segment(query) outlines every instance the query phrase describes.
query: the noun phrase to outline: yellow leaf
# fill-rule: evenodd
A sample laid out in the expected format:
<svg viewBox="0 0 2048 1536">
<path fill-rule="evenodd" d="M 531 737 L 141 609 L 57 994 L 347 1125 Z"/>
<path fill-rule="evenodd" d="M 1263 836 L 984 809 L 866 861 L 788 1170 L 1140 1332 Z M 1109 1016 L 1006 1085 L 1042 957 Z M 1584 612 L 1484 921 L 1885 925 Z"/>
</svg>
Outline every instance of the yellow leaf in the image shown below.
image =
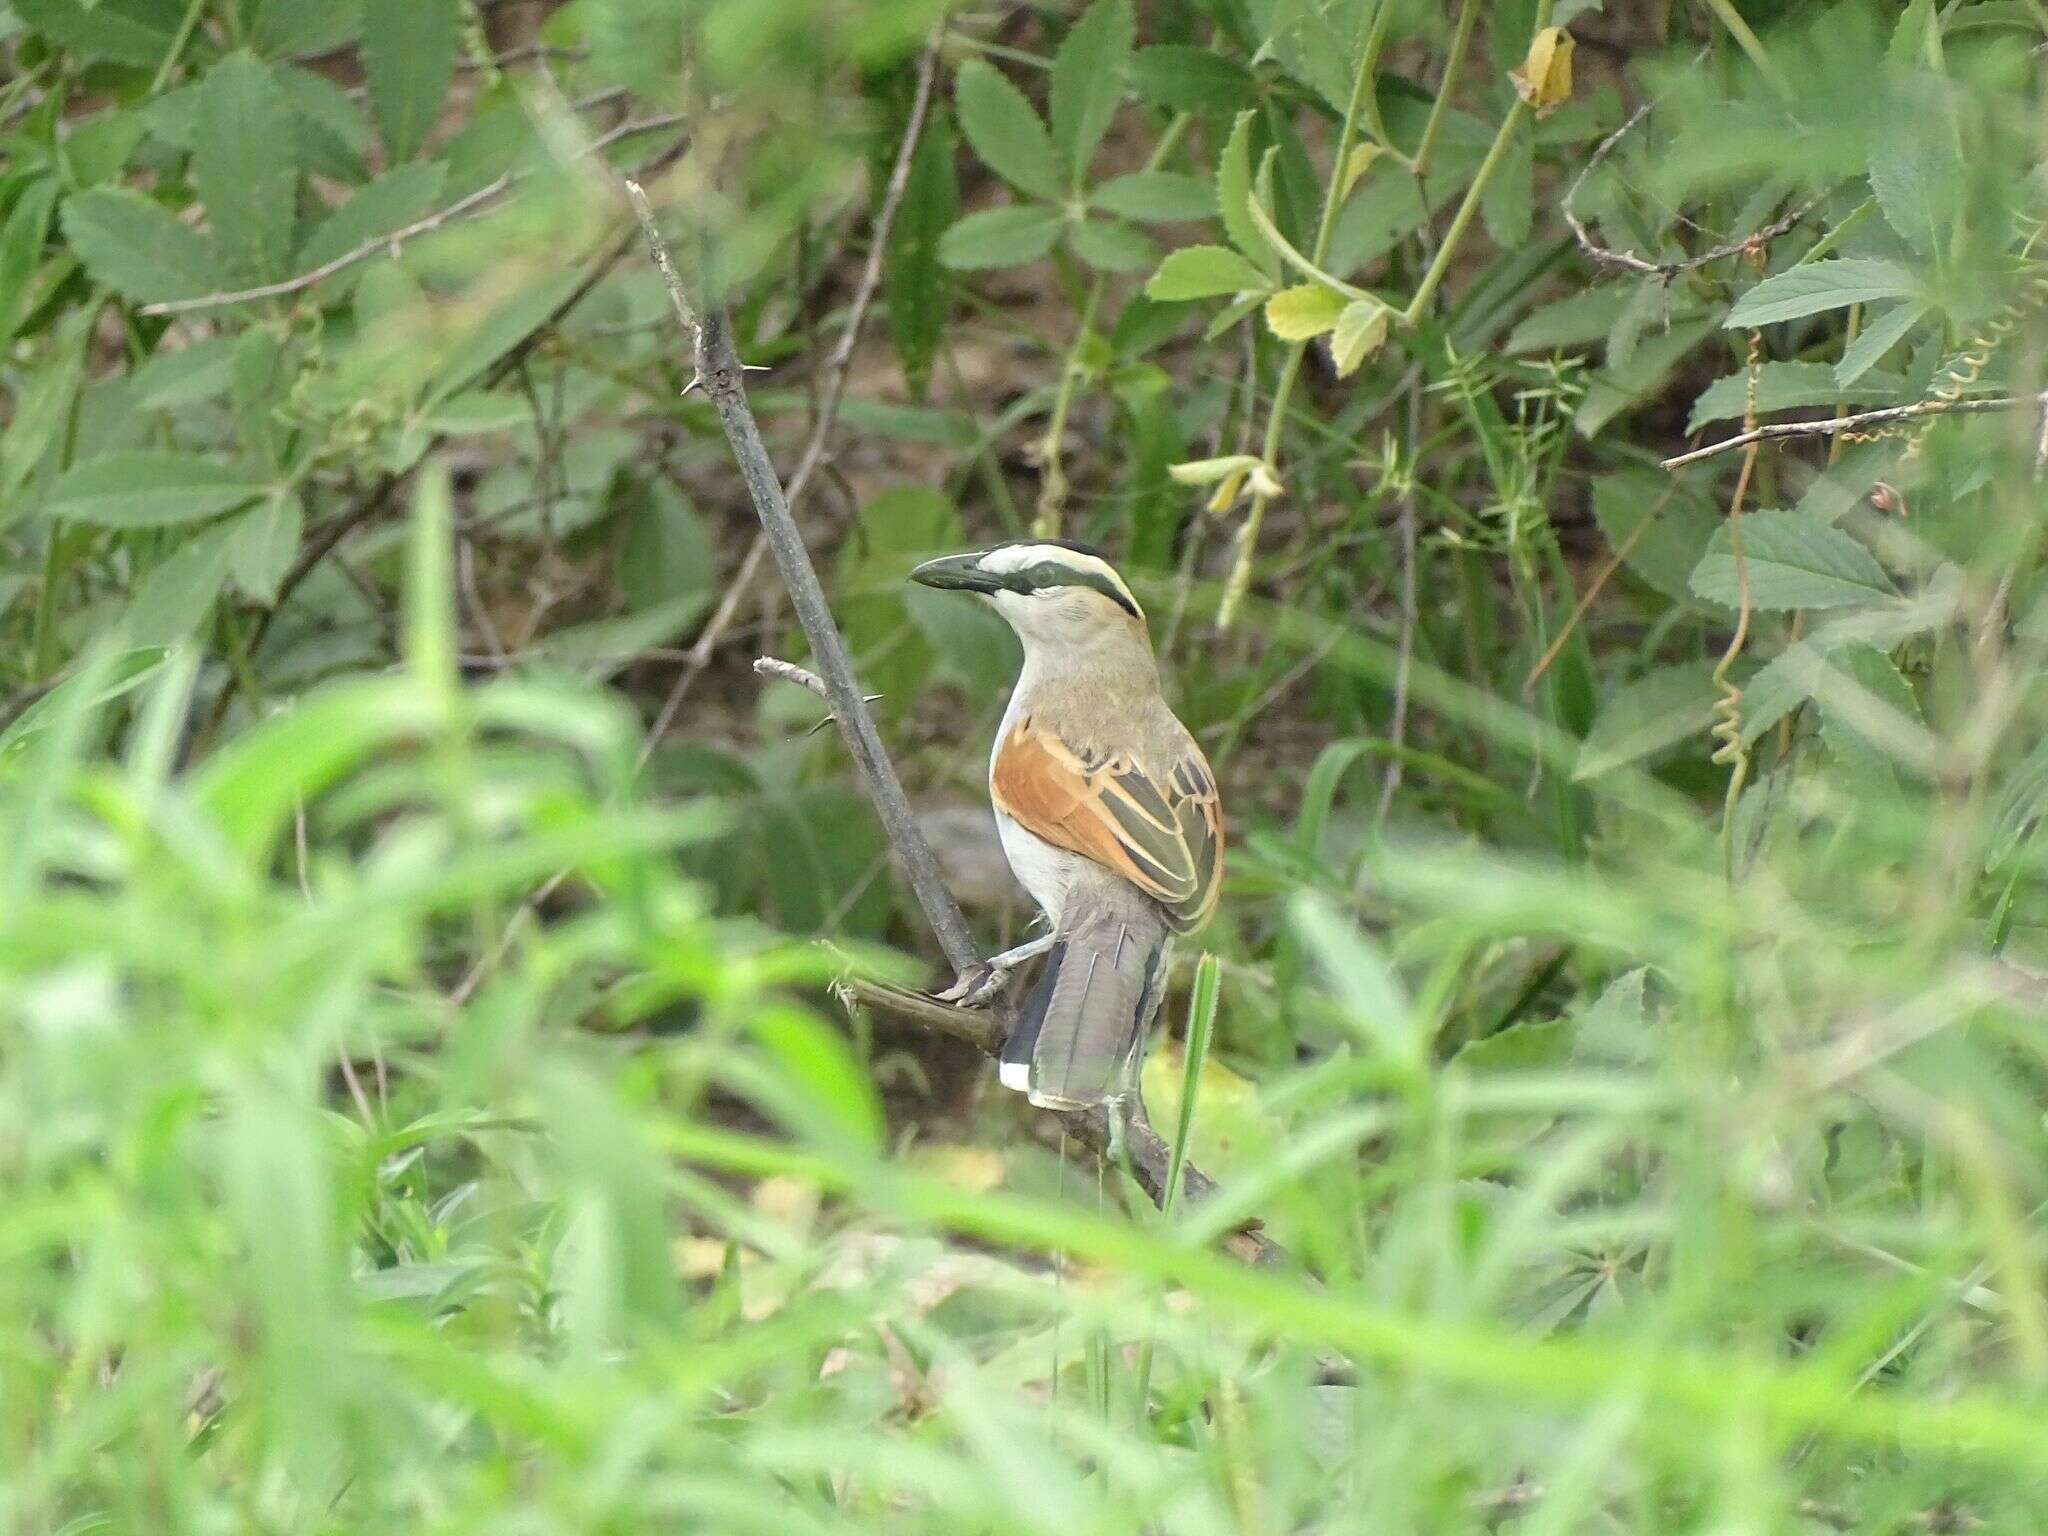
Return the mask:
<svg viewBox="0 0 2048 1536">
<path fill-rule="evenodd" d="M 1270 331 L 1279 339 L 1291 342 L 1307 341 L 1332 329 L 1345 306 L 1345 299 L 1333 290 L 1319 284 L 1309 283 L 1282 289 L 1269 299 L 1265 307 L 1265 317 Z"/>
<path fill-rule="evenodd" d="M 1339 316 L 1329 340 L 1331 357 L 1339 377 L 1350 376 L 1362 362 L 1383 344 L 1388 333 L 1389 313 L 1387 307 L 1374 301 L 1360 300 L 1349 304 Z"/>
<path fill-rule="evenodd" d="M 1217 488 L 1206 505 L 1206 510 L 1213 514 L 1220 514 L 1235 502 L 1247 478 L 1248 468 L 1238 468 L 1230 472 L 1217 484 Z"/>
<path fill-rule="evenodd" d="M 1509 74 L 1516 91 L 1541 117 L 1570 98 L 1572 91 L 1571 59 L 1574 39 L 1560 27 L 1546 27 L 1535 35 L 1523 65 Z"/>
</svg>

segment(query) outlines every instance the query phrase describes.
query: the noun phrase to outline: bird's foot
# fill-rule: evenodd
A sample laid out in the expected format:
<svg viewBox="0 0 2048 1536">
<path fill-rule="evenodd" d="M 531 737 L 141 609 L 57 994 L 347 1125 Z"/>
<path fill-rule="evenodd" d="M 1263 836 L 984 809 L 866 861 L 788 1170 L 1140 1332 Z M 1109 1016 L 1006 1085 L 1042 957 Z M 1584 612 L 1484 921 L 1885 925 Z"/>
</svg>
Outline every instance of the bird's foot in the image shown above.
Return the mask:
<svg viewBox="0 0 2048 1536">
<path fill-rule="evenodd" d="M 1003 988 L 1011 974 L 1010 969 L 984 963 L 971 967 L 960 975 L 953 985 L 933 995 L 936 1000 L 967 1008 L 986 1007 Z"/>
<path fill-rule="evenodd" d="M 1056 935 L 1049 933 L 993 956 L 963 972 L 952 987 L 933 995 L 937 1000 L 971 1008 L 985 1006 L 1000 992 L 1014 970 L 1026 962 L 1047 952 L 1054 944 Z"/>
</svg>

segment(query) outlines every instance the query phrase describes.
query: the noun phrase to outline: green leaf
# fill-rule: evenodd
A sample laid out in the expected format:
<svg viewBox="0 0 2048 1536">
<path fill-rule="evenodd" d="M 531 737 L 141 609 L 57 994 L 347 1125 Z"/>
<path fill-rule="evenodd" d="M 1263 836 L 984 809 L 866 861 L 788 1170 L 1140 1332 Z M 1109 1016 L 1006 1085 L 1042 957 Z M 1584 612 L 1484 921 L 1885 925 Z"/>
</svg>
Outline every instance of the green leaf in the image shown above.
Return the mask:
<svg viewBox="0 0 2048 1536">
<path fill-rule="evenodd" d="M 1902 382 L 1895 379 L 1874 380 L 1858 388 L 1845 385 L 1838 379 L 1836 369 L 1825 363 L 1765 362 L 1757 368 L 1756 409 L 1761 414 L 1847 402 L 1852 404 L 1891 403 L 1904 399 Z M 1744 369 L 1715 380 L 1696 400 L 1686 430 L 1689 435 L 1713 421 L 1739 419 L 1746 414 L 1749 390 L 1749 370 Z"/>
<path fill-rule="evenodd" d="M 311 272 L 362 247 L 369 241 L 419 220 L 434 207 L 445 179 L 445 167 L 440 161 L 424 161 L 398 166 L 365 185 L 318 224 L 306 238 L 295 264 L 301 272 Z M 344 282 L 339 273 L 332 281 L 339 292 Z"/>
<path fill-rule="evenodd" d="M 1897 596 L 1894 585 L 1869 550 L 1841 529 L 1793 511 L 1761 511 L 1745 514 L 1741 521 L 1741 541 L 1750 607 L 1760 610 L 1836 607 Z M 1694 594 L 1733 608 L 1738 603 L 1738 584 L 1728 527 L 1724 523 L 1716 532 L 1690 581 Z"/>
<path fill-rule="evenodd" d="M 1875 316 L 1866 316 L 1865 324 L 1853 342 L 1846 347 L 1834 371 L 1837 384 L 1845 387 L 1852 384 L 1875 365 L 1931 308 L 1926 302 L 1914 300 L 1896 305 Z"/>
<path fill-rule="evenodd" d="M 939 243 L 957 215 L 958 197 L 954 165 L 954 141 L 949 122 L 941 111 L 935 112 L 913 155 L 897 216 L 890 232 L 884 275 L 886 308 L 892 340 L 912 395 L 921 398 L 925 392 L 947 314 L 945 280 L 939 256 Z"/>
<path fill-rule="evenodd" d="M 248 53 L 235 53 L 214 66 L 202 84 L 195 130 L 194 182 L 206 206 L 214 238 L 236 279 L 260 284 L 283 275 L 294 244 L 298 171 L 293 110 L 271 70 Z"/>
<path fill-rule="evenodd" d="M 1394 969 L 1377 943 L 1319 893 L 1302 889 L 1288 905 L 1289 924 L 1308 951 L 1361 1042 L 1373 1045 L 1396 1063 L 1419 1064 L 1424 1050 L 1423 1028 Z"/>
<path fill-rule="evenodd" d="M 101 61 L 148 70 L 158 66 L 171 45 L 172 32 L 142 23 L 105 4 L 86 5 L 77 0 L 14 0 L 12 8 L 19 20 L 54 45 L 89 61 Z"/>
<path fill-rule="evenodd" d="M 439 115 L 453 75 L 459 34 L 459 0 L 366 0 L 361 54 L 367 74 L 371 104 L 391 163 L 410 160 L 419 150 Z"/>
<path fill-rule="evenodd" d="M 1001 177 L 1028 194 L 1054 200 L 1064 197 L 1065 185 L 1046 128 L 1020 90 L 993 67 L 976 58 L 961 66 L 956 82 L 956 104 L 961 127 L 977 156 Z"/>
<path fill-rule="evenodd" d="M 1052 144 L 1065 163 L 1070 184 L 1078 187 L 1116 112 L 1124 87 L 1124 72 L 1132 50 L 1135 26 L 1130 0 L 1097 0 L 1069 30 L 1055 57 L 1051 73 L 1049 107 Z"/>
<path fill-rule="evenodd" d="M 1115 221 L 1088 219 L 1070 228 L 1069 241 L 1074 253 L 1097 270 L 1118 272 L 1141 271 L 1153 266 L 1159 259 L 1158 247 L 1144 234 L 1130 225 Z"/>
<path fill-rule="evenodd" d="M 229 521 L 228 566 L 238 588 L 252 601 L 267 606 L 275 604 L 283 578 L 297 558 L 303 533 L 303 507 L 298 494 L 274 493 L 261 504 Z"/>
<path fill-rule="evenodd" d="M 160 527 L 208 518 L 246 504 L 264 491 L 267 483 L 251 470 L 197 455 L 164 450 L 130 450 L 104 454 L 77 465 L 58 478 L 43 509 L 49 516 L 110 528 Z"/>
<path fill-rule="evenodd" d="M 364 178 L 364 161 L 371 144 L 371 133 L 357 104 L 332 81 L 303 67 L 283 66 L 277 69 L 278 80 L 295 112 L 295 136 L 300 163 L 306 171 L 350 184 Z"/>
<path fill-rule="evenodd" d="M 1922 288 L 1912 273 L 1898 264 L 1887 260 L 1842 258 L 1804 264 L 1763 280 L 1740 297 L 1722 324 L 1727 327 L 1755 327 L 1878 300 L 1920 297 Z"/>
<path fill-rule="evenodd" d="M 1089 202 L 1092 207 L 1129 218 L 1152 222 L 1174 222 L 1204 220 L 1216 216 L 1217 204 L 1214 187 L 1196 177 L 1177 173 L 1141 171 L 1113 178 L 1090 191 Z"/>
<path fill-rule="evenodd" d="M 1594 484 L 1593 514 L 1611 547 L 1620 552 L 1627 567 L 1663 595 L 1690 606 L 1695 600 L 1689 580 L 1722 521 L 1721 514 L 1670 476 L 1639 470 L 1626 470 L 1600 477 Z"/>
<path fill-rule="evenodd" d="M 1859 799 L 1896 795 L 1902 788 L 1901 766 L 1911 761 L 1910 749 L 1902 744 L 1922 735 L 1920 707 L 1911 687 L 1885 652 L 1867 644 L 1852 644 L 1832 654 L 1813 683 L 1812 692 L 1820 711 L 1822 740 L 1837 771 L 1845 775 L 1856 788 Z"/>
<path fill-rule="evenodd" d="M 93 278 L 131 300 L 145 304 L 194 297 L 220 289 L 223 260 L 212 239 L 182 223 L 161 205 L 133 190 L 112 187 L 91 189 L 66 200 L 63 213 L 64 235 Z"/>
<path fill-rule="evenodd" d="M 1164 44 L 1139 49 L 1132 58 L 1129 73 L 1133 88 L 1143 100 L 1177 111 L 1234 113 L 1251 109 L 1257 102 L 1257 88 L 1251 74 L 1243 65 L 1208 48 L 1177 44 Z"/>
<path fill-rule="evenodd" d="M 1347 304 L 1345 297 L 1318 283 L 1307 283 L 1285 288 L 1275 293 L 1266 301 L 1265 316 L 1268 328 L 1279 339 L 1292 342 L 1307 341 L 1335 327 Z"/>
<path fill-rule="evenodd" d="M 0 231 L 0 356 L 27 312 L 32 277 L 41 261 L 60 187 L 53 175 L 32 181 L 20 194 Z"/>
<path fill-rule="evenodd" d="M 312 54 L 339 48 L 359 38 L 362 30 L 362 0 L 265 0 L 255 18 L 252 37 L 262 51 L 270 55 Z"/>
<path fill-rule="evenodd" d="M 939 262 L 950 269 L 969 270 L 1021 265 L 1040 258 L 1049 250 L 1065 224 L 1059 211 L 1034 205 L 1015 205 L 972 213 L 947 230 L 938 247 Z"/>
<path fill-rule="evenodd" d="M 1521 133 L 1510 137 L 1482 194 L 1481 215 L 1490 238 L 1503 250 L 1514 250 L 1526 241 L 1533 223 L 1534 205 L 1534 148 L 1531 134 Z"/>
<path fill-rule="evenodd" d="M 1221 218 L 1232 243 L 1256 266 L 1268 274 L 1278 274 L 1278 257 L 1249 211 L 1254 192 L 1250 150 L 1250 135 L 1254 114 L 1248 111 L 1239 116 L 1218 164 L 1217 197 Z"/>
<path fill-rule="evenodd" d="M 1572 774 L 1573 781 L 1584 781 L 1657 753 L 1692 737 L 1703 735 L 1711 723 L 1715 694 L 1712 678 L 1713 664 L 1701 661 L 1663 667 L 1619 688 L 1603 705 L 1582 742 Z"/>
<path fill-rule="evenodd" d="M 1889 132 L 1873 135 L 1869 166 L 1869 183 L 1886 220 L 1917 254 L 1926 257 L 1946 248 L 1967 180 L 1957 159 L 1953 124 L 1944 91 L 1931 77 L 1923 76 L 1907 84 L 1904 91 L 1916 110 Z"/>
<path fill-rule="evenodd" d="M 1520 1022 L 1494 1034 L 1465 1043 L 1453 1055 L 1452 1064 L 1467 1071 L 1486 1073 L 1521 1071 L 1537 1071 L 1562 1065 L 1571 1055 L 1574 1028 L 1568 1019 Z"/>
<path fill-rule="evenodd" d="M 130 385 L 136 407 L 163 411 L 222 395 L 230 386 L 238 335 L 207 336 L 175 350 L 160 350 L 131 376 Z"/>
<path fill-rule="evenodd" d="M 81 305 L 56 326 L 49 351 L 38 368 L 31 372 L 15 400 L 13 416 L 0 435 L 0 527 L 32 511 L 32 498 L 16 494 L 33 476 L 49 454 L 65 422 L 71 418 L 80 396 L 95 311 Z"/>
<path fill-rule="evenodd" d="M 2004 863 L 2048 812 L 2048 740 L 2043 740 L 2012 770 L 2000 792 L 1986 832 L 1984 867 L 1988 870 Z"/>
<path fill-rule="evenodd" d="M 1186 301 L 1267 288 L 1267 276 L 1234 250 L 1217 246 L 1193 246 L 1170 252 L 1146 284 L 1145 295 L 1156 301 Z"/>
<path fill-rule="evenodd" d="M 691 504 L 668 479 L 632 476 L 624 481 L 626 489 L 621 499 L 626 531 L 619 547 L 617 581 L 631 611 L 644 611 L 685 595 L 709 596 L 714 586 L 718 566 L 709 535 Z"/>
<path fill-rule="evenodd" d="M 123 616 L 122 631 L 130 643 L 139 646 L 171 645 L 191 634 L 211 612 L 228 579 L 231 526 L 209 527 L 184 540 L 140 580 Z"/>
</svg>

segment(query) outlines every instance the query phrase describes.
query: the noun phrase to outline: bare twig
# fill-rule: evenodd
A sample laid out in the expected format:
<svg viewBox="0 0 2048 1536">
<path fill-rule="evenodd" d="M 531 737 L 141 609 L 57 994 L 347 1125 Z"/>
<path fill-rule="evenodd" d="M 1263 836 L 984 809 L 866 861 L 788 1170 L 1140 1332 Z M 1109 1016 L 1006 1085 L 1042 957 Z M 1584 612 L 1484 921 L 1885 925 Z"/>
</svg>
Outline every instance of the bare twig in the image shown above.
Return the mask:
<svg viewBox="0 0 2048 1536">
<path fill-rule="evenodd" d="M 894 164 L 870 232 L 868 256 L 850 304 L 842 333 L 826 361 L 812 430 L 786 487 L 785 500 L 796 506 L 824 459 L 838 416 L 851 359 L 879 284 L 891 231 L 906 192 L 914 156 L 929 109 L 940 55 L 936 38 L 920 59 L 916 90 Z M 756 533 L 710 619 L 690 648 L 689 657 L 657 715 L 648 740 L 659 740 L 670 726 L 688 692 L 731 627 L 767 553 L 766 534 Z"/>
<path fill-rule="evenodd" d="M 1765 425 L 1691 451 L 1661 460 L 1661 467 L 1671 470 L 1758 442 L 1797 438 L 1830 438 L 1842 432 L 1943 414 L 1970 414 L 2023 408 L 2042 408 L 2048 397 L 2028 395 L 1955 400 L 1931 399 L 1907 405 L 1821 419 Z"/>
<path fill-rule="evenodd" d="M 376 237 L 311 270 L 288 279 L 255 287 L 145 305 L 137 313 L 149 316 L 175 315 L 299 293 L 381 252 L 394 251 L 408 240 L 431 232 L 496 200 L 520 180 L 520 172 L 507 172 L 449 204 L 394 231 Z M 587 152 L 596 153 L 625 138 L 680 123 L 681 114 L 663 114 L 625 122 L 594 139 Z"/>
<path fill-rule="evenodd" d="M 710 306 L 700 315 L 682 287 L 644 190 L 630 180 L 627 185 L 656 264 L 669 284 L 672 304 L 693 335 L 695 376 L 716 411 L 817 666 L 822 690 L 887 838 L 950 965 L 963 973 L 980 962 L 979 951 L 917 822 L 855 679 L 851 660 L 759 432 L 745 394 L 744 377 L 723 310 Z M 1066 1129 L 1103 1158 L 1120 1144 L 1138 1183 L 1155 1203 L 1165 1196 L 1171 1151 L 1134 1104 L 1121 1127 L 1113 1125 L 1108 1108 L 1061 1114 Z M 1285 1252 L 1253 1230 L 1234 1233 L 1229 1246 L 1250 1262 L 1278 1263 Z M 1008 1010 L 1000 1007 L 974 1029 L 978 1048 L 989 1050 L 1008 1034 Z M 1214 1191 L 1214 1182 L 1191 1165 L 1185 1165 L 1182 1186 L 1190 1200 Z M 921 998 L 903 1013 L 933 1028 L 928 999 Z M 869 994 L 876 1006 L 886 1006 L 882 994 Z"/>
<path fill-rule="evenodd" d="M 1624 124 L 1602 141 L 1574 181 L 1561 204 L 1561 211 L 1582 251 L 1595 262 L 1662 278 L 1667 282 L 1684 273 L 1762 247 L 1794 227 L 1823 200 L 1816 196 L 1751 234 L 1681 260 L 1651 261 L 1633 252 L 1601 246 L 1575 212 L 1575 201 L 1587 179 L 1618 143 L 1646 117 L 1652 104 L 1645 102 Z"/>
</svg>

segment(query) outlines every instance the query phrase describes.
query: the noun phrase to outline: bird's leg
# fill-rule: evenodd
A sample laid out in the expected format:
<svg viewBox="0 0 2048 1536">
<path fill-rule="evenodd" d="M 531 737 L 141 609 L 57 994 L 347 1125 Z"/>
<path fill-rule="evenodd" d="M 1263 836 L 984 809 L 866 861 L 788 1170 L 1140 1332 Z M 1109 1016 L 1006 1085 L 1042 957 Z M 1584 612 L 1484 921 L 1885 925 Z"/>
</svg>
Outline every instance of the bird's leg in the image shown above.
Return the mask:
<svg viewBox="0 0 2048 1536">
<path fill-rule="evenodd" d="M 1049 950 L 1055 941 L 1057 935 L 1049 933 L 991 957 L 963 974 L 946 990 L 933 994 L 937 1000 L 972 1007 L 984 1006 L 1001 989 L 1014 969 Z"/>
</svg>

